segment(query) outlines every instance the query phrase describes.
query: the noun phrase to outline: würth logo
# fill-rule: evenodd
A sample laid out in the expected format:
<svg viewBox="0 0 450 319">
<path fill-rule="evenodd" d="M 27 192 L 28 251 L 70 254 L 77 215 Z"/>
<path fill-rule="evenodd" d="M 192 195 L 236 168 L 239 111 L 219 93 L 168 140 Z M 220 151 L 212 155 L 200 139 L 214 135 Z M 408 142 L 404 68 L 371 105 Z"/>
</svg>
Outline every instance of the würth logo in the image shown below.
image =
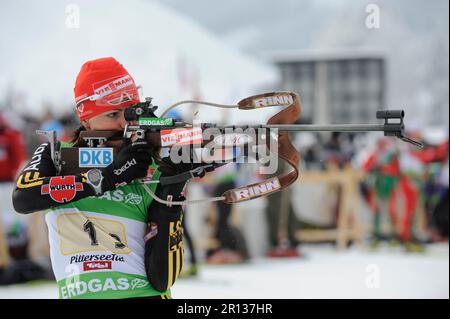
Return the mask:
<svg viewBox="0 0 450 319">
<path fill-rule="evenodd" d="M 99 270 L 103 270 L 108 269 L 108 270 L 112 269 L 112 262 L 110 261 L 101 261 L 99 262 L 84 262 L 83 265 L 83 271 Z"/>
<path fill-rule="evenodd" d="M 75 196 L 77 191 L 83 191 L 83 183 L 75 181 L 75 176 L 60 176 L 56 177 L 51 177 L 48 185 L 41 185 L 41 195 L 49 194 L 52 199 L 56 202 L 61 203 L 66 203 L 71 201 Z"/>
</svg>

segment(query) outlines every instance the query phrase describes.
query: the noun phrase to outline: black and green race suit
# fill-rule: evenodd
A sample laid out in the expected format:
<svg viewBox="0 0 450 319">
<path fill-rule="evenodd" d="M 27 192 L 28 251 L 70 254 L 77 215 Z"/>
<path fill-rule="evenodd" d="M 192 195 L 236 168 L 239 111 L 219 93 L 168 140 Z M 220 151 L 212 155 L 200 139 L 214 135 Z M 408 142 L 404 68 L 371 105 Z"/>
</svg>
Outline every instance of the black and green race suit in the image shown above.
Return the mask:
<svg viewBox="0 0 450 319">
<path fill-rule="evenodd" d="M 93 189 L 86 181 L 84 174 L 63 176 L 56 176 L 56 169 L 51 157 L 49 144 L 45 143 L 38 147 L 30 161 L 18 177 L 13 195 L 13 203 L 17 212 L 26 214 L 45 210 L 45 217 L 48 228 L 51 260 L 59 291 L 59 298 L 126 298 L 159 296 L 163 298 L 170 297 L 170 289 L 182 270 L 183 260 L 182 224 L 182 206 L 168 207 L 155 201 L 146 191 L 141 183 L 137 180 L 96 197 Z M 149 169 L 147 178 L 157 182 L 161 175 L 160 167 L 153 162 Z M 148 185 L 153 192 L 164 198 L 168 193 L 168 187 L 154 183 Z M 179 200 L 185 198 L 181 196 L 173 199 Z M 178 193 L 181 185 L 176 184 Z"/>
</svg>

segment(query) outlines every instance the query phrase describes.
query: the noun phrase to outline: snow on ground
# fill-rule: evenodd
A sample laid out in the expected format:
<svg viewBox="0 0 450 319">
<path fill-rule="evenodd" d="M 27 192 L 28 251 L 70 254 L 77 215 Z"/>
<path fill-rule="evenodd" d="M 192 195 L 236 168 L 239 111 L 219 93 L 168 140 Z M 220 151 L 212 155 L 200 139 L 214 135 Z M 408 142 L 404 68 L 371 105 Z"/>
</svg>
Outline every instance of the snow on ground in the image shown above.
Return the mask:
<svg viewBox="0 0 450 319">
<path fill-rule="evenodd" d="M 235 298 L 239 299 L 252 298 L 288 299 L 317 298 L 449 298 L 449 244 L 435 244 L 428 247 L 425 254 L 405 254 L 401 250 L 384 248 L 378 251 L 365 251 L 354 248 L 346 252 L 339 252 L 328 246 L 303 246 L 301 250 L 303 257 L 292 259 L 271 259 L 265 258 L 255 259 L 244 265 L 203 265 L 197 278 L 178 280 L 172 290 L 173 297 L 179 299 L 203 298 L 220 299 Z M 29 284 L 0 287 L 0 298 L 32 298 L 36 299 L 57 298 L 56 284 Z"/>
</svg>

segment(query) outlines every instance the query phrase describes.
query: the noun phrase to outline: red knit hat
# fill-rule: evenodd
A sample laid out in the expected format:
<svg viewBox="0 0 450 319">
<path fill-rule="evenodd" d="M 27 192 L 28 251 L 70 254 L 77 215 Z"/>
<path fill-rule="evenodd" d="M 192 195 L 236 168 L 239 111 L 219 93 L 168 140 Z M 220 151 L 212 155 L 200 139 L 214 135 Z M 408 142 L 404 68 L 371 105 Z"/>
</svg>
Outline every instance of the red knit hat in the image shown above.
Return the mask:
<svg viewBox="0 0 450 319">
<path fill-rule="evenodd" d="M 118 61 L 111 57 L 107 57 L 89 61 L 83 64 L 77 77 L 74 90 L 75 96 L 75 101 L 77 104 L 77 110 L 80 120 L 84 120 L 95 116 L 107 111 L 123 108 L 136 104 L 140 102 L 137 88 L 133 79 L 124 67 Z"/>
</svg>

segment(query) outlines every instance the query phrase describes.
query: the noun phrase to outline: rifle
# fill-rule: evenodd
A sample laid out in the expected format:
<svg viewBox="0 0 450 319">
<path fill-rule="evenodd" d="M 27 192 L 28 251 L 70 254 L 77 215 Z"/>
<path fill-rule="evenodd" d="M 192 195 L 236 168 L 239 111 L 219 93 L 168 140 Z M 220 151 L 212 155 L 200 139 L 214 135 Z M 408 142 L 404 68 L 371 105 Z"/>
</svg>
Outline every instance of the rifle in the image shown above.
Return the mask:
<svg viewBox="0 0 450 319">
<path fill-rule="evenodd" d="M 276 154 L 278 158 L 287 162 L 291 168 L 290 172 L 260 182 L 229 190 L 218 197 L 207 199 L 178 202 L 173 202 L 158 198 L 147 186 L 148 182 L 143 184 L 149 194 L 158 201 L 167 205 L 181 205 L 209 201 L 223 201 L 229 204 L 250 200 L 282 190 L 297 180 L 299 173 L 300 153 L 292 144 L 289 138 L 288 132 L 372 132 L 376 131 L 383 132 L 385 136 L 396 137 L 417 147 L 423 147 L 422 144 L 405 136 L 404 110 L 378 110 L 375 118 L 384 120 L 383 124 L 304 125 L 295 123 L 300 116 L 301 110 L 300 96 L 293 92 L 271 92 L 248 97 L 233 105 L 226 105 L 200 101 L 181 101 L 167 108 L 160 117 L 154 115 L 159 106 L 152 105 L 152 98 L 146 98 L 145 102 L 141 102 L 126 109 L 124 115 L 127 123 L 122 136 L 116 131 L 86 131 L 79 135 L 90 148 L 106 146 L 108 141 L 121 138 L 129 139 L 134 135 L 139 139 L 143 139 L 157 147 L 169 147 L 173 149 L 181 145 L 181 151 L 188 151 L 188 159 L 198 164 L 179 174 L 161 177 L 158 183 L 165 185 L 183 182 L 196 177 L 201 177 L 220 166 L 236 160 L 235 156 L 227 160 L 203 163 L 198 158 L 198 150 L 214 148 L 218 143 L 220 150 L 232 149 L 234 155 L 237 148 L 241 157 L 249 156 L 249 146 L 265 146 L 263 153 L 255 153 L 256 160 L 268 154 Z M 281 106 L 282 110 L 270 118 L 266 124 L 250 125 L 219 125 L 215 123 L 201 123 L 197 125 L 164 116 L 173 108 L 186 103 L 194 103 L 223 108 L 237 108 L 241 110 L 254 110 L 266 107 Z M 65 174 L 83 172 L 89 169 L 80 167 L 79 148 L 62 148 L 60 154 L 53 144 L 52 149 L 52 157 L 59 173 Z M 54 132 L 50 134 L 37 132 L 49 136 L 50 143 L 56 143 L 56 137 Z M 207 136 L 203 133 L 208 131 L 215 133 Z M 237 138 L 245 140 L 238 143 Z"/>
</svg>

